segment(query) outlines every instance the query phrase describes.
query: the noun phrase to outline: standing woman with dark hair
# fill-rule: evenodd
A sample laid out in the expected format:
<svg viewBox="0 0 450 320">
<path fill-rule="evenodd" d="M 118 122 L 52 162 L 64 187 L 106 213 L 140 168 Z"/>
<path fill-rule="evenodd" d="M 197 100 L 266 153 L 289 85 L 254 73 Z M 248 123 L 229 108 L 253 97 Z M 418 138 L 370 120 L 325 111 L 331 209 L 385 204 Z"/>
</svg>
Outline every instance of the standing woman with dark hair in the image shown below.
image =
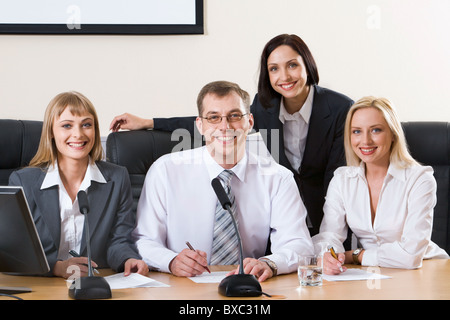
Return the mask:
<svg viewBox="0 0 450 320">
<path fill-rule="evenodd" d="M 269 150 L 278 162 L 292 171 L 308 213 L 307 223 L 312 236 L 318 233 L 323 214 L 323 208 L 327 188 L 335 169 L 346 164 L 343 143 L 343 136 L 344 124 L 347 112 L 353 102 L 350 98 L 325 88 L 318 86 L 319 78 L 317 67 L 309 49 L 302 39 L 296 35 L 283 34 L 274 38 L 267 43 L 261 55 L 260 71 L 258 91 L 250 108 L 255 120 L 254 128 L 261 133 Z"/>
<path fill-rule="evenodd" d="M 318 86 L 319 78 L 316 64 L 310 50 L 301 38 L 296 35 L 282 34 L 270 40 L 265 46 L 261 56 L 258 91 L 251 106 L 251 112 L 254 117 L 254 129 L 261 132 L 268 148 L 275 160 L 293 172 L 301 195 L 308 212 L 307 222 L 311 236 L 318 233 L 322 217 L 326 191 L 335 169 L 345 164 L 343 141 L 343 131 L 346 114 L 353 101 L 344 95 Z M 149 128 L 172 131 L 181 127 L 194 132 L 195 117 L 189 117 L 145 119 L 127 113 L 113 118 L 110 128 L 114 131 L 121 129 L 135 130 Z"/>
<path fill-rule="evenodd" d="M 123 271 L 127 276 L 131 271 L 146 275 L 148 268 L 137 252 L 135 245 L 131 239 L 131 232 L 135 226 L 135 217 L 132 211 L 132 198 L 129 177 L 126 169 L 113 164 L 101 161 L 103 155 L 97 114 L 91 102 L 83 95 L 77 92 L 67 92 L 57 95 L 49 104 L 45 113 L 39 149 L 28 167 L 12 173 L 8 184 L 23 187 L 38 232 L 50 267 L 50 275 L 68 278 L 78 269 L 80 277 L 87 274 L 87 248 L 83 230 L 84 217 L 79 208 L 77 193 L 81 190 L 86 192 L 90 204 L 89 225 L 93 266 L 101 268 L 108 267 L 116 271 Z M 81 257 L 71 257 L 71 250 L 81 253 Z"/>
</svg>

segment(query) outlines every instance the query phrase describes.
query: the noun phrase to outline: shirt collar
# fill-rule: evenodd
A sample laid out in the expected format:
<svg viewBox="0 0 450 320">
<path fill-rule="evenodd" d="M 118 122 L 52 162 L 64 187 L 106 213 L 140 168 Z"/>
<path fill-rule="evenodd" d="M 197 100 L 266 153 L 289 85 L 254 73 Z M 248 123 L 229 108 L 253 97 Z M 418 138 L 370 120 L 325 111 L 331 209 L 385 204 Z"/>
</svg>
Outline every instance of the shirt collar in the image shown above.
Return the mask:
<svg viewBox="0 0 450 320">
<path fill-rule="evenodd" d="M 391 163 L 390 162 L 388 170 L 387 175 L 388 176 L 400 181 L 406 181 L 406 171 L 403 169 Z M 349 176 L 353 176 L 354 177 L 358 175 L 366 179 L 365 176 L 365 165 L 363 161 L 360 161 L 360 163 L 358 167 L 353 167 L 354 170 L 349 171 Z"/>
<path fill-rule="evenodd" d="M 307 123 L 305 124 L 309 124 L 310 117 L 312 112 L 313 99 L 314 95 L 314 86 L 310 86 L 309 94 L 308 95 L 306 100 L 300 110 L 296 112 L 293 114 L 288 113 L 284 105 L 284 99 L 281 99 L 280 106 L 280 110 L 279 117 L 280 121 L 284 124 L 286 120 L 297 120 L 301 117 Z"/>
<path fill-rule="evenodd" d="M 84 178 L 80 186 L 80 190 L 85 190 L 91 185 L 91 181 L 95 181 L 99 183 L 105 183 L 107 182 L 99 169 L 97 165 L 89 160 L 89 164 L 86 171 Z M 62 183 L 60 176 L 57 162 L 56 160 L 54 166 L 49 166 L 45 177 L 41 186 L 41 190 L 57 185 L 61 187 Z"/>
<path fill-rule="evenodd" d="M 213 158 L 208 151 L 206 145 L 203 149 L 203 158 L 211 181 L 218 176 L 221 172 L 226 170 L 216 162 Z M 245 181 L 245 177 L 248 159 L 247 152 L 246 150 L 243 157 L 234 167 L 228 170 L 233 172 L 236 177 L 241 181 Z"/>
<path fill-rule="evenodd" d="M 395 165 L 391 163 L 388 169 L 388 175 L 389 175 L 398 180 L 402 181 L 406 181 L 406 170 Z"/>
</svg>

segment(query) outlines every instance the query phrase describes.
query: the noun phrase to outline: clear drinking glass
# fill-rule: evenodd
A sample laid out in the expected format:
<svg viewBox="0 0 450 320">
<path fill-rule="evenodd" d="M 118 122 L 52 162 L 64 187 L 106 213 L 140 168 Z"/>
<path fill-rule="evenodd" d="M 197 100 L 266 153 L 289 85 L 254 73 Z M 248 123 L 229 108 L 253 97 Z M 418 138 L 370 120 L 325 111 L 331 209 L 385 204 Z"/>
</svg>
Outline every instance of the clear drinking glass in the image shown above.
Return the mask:
<svg viewBox="0 0 450 320">
<path fill-rule="evenodd" d="M 301 286 L 322 286 L 322 276 L 323 262 L 322 255 L 312 255 L 310 256 L 299 256 L 298 265 L 298 275 L 299 281 Z"/>
</svg>

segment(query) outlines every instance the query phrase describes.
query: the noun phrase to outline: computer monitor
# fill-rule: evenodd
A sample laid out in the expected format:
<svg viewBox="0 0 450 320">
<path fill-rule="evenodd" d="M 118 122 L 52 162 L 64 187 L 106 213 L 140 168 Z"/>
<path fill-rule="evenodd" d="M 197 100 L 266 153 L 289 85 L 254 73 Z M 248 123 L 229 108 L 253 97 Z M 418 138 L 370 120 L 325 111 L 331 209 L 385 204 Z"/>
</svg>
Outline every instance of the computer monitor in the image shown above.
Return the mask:
<svg viewBox="0 0 450 320">
<path fill-rule="evenodd" d="M 38 234 L 22 187 L 0 186 L 0 272 L 5 272 L 23 275 L 41 275 L 48 272 L 50 269 Z"/>
</svg>

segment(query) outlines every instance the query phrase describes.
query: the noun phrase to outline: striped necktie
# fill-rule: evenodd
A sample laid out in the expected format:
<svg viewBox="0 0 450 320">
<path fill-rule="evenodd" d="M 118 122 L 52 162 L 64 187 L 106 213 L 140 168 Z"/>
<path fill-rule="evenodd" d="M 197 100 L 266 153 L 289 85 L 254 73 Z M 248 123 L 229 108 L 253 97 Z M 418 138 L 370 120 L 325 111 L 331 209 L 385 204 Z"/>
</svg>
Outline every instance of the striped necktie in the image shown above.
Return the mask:
<svg viewBox="0 0 450 320">
<path fill-rule="evenodd" d="M 239 264 L 239 245 L 232 219 L 228 211 L 223 208 L 219 201 L 217 202 L 215 216 L 215 220 L 213 240 L 211 260 L 210 265 L 230 265 Z M 230 182 L 233 175 L 233 172 L 229 170 L 224 170 L 218 177 L 224 186 L 225 191 L 229 198 L 231 203 L 231 209 L 237 225 L 236 206 L 234 196 L 231 190 Z"/>
</svg>

